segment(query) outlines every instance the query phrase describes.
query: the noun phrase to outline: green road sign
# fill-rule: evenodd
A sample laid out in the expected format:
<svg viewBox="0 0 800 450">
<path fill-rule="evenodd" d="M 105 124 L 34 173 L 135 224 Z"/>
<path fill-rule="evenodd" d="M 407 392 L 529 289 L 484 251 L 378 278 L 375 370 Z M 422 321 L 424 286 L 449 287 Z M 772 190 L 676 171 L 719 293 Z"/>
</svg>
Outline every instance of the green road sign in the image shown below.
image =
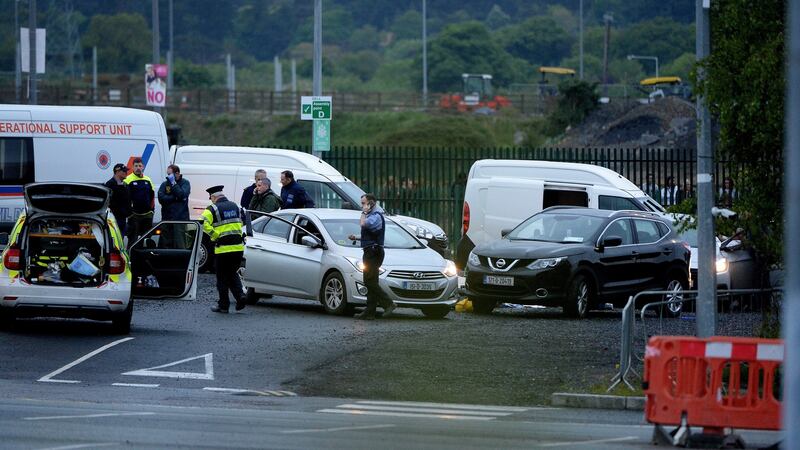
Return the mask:
<svg viewBox="0 0 800 450">
<path fill-rule="evenodd" d="M 319 152 L 326 152 L 330 151 L 331 139 L 331 121 L 328 119 L 315 119 L 313 122 L 313 143 L 312 150 Z M 330 114 L 330 110 L 328 108 L 328 114 Z"/>
<path fill-rule="evenodd" d="M 312 116 L 314 120 L 325 119 L 331 119 L 331 101 L 313 101 L 311 109 Z"/>
</svg>

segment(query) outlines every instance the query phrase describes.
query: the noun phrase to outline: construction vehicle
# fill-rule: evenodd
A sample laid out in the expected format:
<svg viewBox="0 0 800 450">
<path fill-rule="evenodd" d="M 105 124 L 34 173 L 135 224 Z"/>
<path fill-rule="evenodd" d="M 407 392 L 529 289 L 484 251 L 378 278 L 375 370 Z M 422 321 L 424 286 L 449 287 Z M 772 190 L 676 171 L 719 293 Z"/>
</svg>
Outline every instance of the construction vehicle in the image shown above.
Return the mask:
<svg viewBox="0 0 800 450">
<path fill-rule="evenodd" d="M 460 112 L 465 112 L 470 111 L 488 113 L 496 112 L 497 110 L 511 106 L 511 102 L 507 97 L 499 95 L 494 95 L 492 85 L 492 76 L 488 74 L 470 74 L 462 73 L 463 88 L 462 93 L 454 94 L 447 94 L 441 97 L 439 103 L 440 108 L 444 110 L 454 110 Z"/>
<path fill-rule="evenodd" d="M 548 75 L 555 76 L 567 76 L 574 77 L 576 72 L 572 69 L 560 67 L 553 67 L 543 66 L 538 68 L 542 76 L 539 87 L 540 95 L 545 96 L 547 95 L 552 96 L 557 95 L 558 91 L 556 84 L 550 85 L 547 77 Z"/>
<path fill-rule="evenodd" d="M 681 78 L 676 76 L 662 76 L 660 77 L 652 77 L 641 80 L 640 84 L 642 91 L 648 94 L 648 98 L 639 100 L 640 103 L 649 103 L 654 101 L 659 98 L 663 98 L 666 96 L 675 96 L 688 99 L 691 93 L 689 86 L 683 83 Z"/>
</svg>

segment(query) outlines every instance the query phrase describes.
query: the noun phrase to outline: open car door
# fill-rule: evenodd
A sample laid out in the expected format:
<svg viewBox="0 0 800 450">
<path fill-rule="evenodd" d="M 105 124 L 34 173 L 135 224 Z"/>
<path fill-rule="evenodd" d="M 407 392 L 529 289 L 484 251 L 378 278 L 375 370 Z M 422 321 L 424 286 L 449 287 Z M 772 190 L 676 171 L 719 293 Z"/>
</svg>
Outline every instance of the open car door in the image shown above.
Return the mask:
<svg viewBox="0 0 800 450">
<path fill-rule="evenodd" d="M 130 250 L 132 277 L 132 298 L 145 298 L 194 300 L 196 296 L 199 267 L 198 253 L 202 236 L 201 224 L 191 221 L 165 221 L 159 223 L 134 243 Z"/>
</svg>

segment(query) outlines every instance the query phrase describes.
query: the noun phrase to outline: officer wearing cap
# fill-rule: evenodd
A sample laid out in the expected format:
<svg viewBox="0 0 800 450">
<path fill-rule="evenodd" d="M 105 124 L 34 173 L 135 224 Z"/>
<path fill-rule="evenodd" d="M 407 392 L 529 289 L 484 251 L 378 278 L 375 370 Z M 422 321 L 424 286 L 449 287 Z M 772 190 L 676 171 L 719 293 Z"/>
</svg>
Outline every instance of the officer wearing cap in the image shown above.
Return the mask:
<svg viewBox="0 0 800 450">
<path fill-rule="evenodd" d="M 111 190 L 111 195 L 109 207 L 115 217 L 122 236 L 126 236 L 127 226 L 127 220 L 131 213 L 131 204 L 128 186 L 124 182 L 128 172 L 128 167 L 118 162 L 113 168 L 113 176 L 104 185 Z"/>
<path fill-rule="evenodd" d="M 204 232 L 208 234 L 215 247 L 217 287 L 219 295 L 218 305 L 211 308 L 212 311 L 220 313 L 228 313 L 230 303 L 228 291 L 232 292 L 236 302 L 236 311 L 242 310 L 245 306 L 245 301 L 242 295 L 242 284 L 237 272 L 241 264 L 244 250 L 243 227 L 242 216 L 238 205 L 228 200 L 223 192 L 224 186 L 220 185 L 206 189 L 212 203 L 202 214 Z"/>
</svg>

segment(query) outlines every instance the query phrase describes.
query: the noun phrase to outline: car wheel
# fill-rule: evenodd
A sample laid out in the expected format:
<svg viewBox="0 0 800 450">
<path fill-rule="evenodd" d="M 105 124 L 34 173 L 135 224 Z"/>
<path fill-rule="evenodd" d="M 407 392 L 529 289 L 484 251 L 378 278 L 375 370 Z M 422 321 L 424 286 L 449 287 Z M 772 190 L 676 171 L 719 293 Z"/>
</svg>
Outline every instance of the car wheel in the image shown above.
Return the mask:
<svg viewBox="0 0 800 450">
<path fill-rule="evenodd" d="M 210 240 L 204 235 L 201 241 L 198 251 L 199 266 L 199 270 L 201 273 L 214 271 L 214 261 L 213 246 Z"/>
<path fill-rule="evenodd" d="M 128 306 L 125 311 L 112 319 L 112 324 L 115 334 L 129 334 L 131 325 L 133 309 L 133 300 L 131 299 L 128 304 Z"/>
<path fill-rule="evenodd" d="M 12 328 L 15 322 L 16 318 L 14 312 L 9 308 L 0 308 L 0 328 L 4 329 L 8 329 Z"/>
<path fill-rule="evenodd" d="M 564 314 L 570 317 L 581 319 L 585 318 L 589 309 L 590 305 L 593 300 L 593 294 L 592 287 L 588 278 L 584 275 L 578 274 L 573 279 L 569 287 L 566 302 L 563 308 Z"/>
<path fill-rule="evenodd" d="M 259 302 L 260 296 L 255 292 L 254 288 L 247 288 L 246 291 L 245 299 L 247 304 L 249 305 L 253 305 Z"/>
<path fill-rule="evenodd" d="M 329 314 L 344 315 L 348 311 L 347 290 L 343 277 L 339 272 L 331 272 L 323 281 L 320 291 L 320 300 L 325 309 Z"/>
<path fill-rule="evenodd" d="M 473 313 L 481 315 L 486 315 L 491 314 L 497 303 L 496 301 L 486 298 L 479 297 L 475 298 L 470 298 L 473 308 Z"/>
<path fill-rule="evenodd" d="M 426 306 L 421 309 L 426 318 L 433 319 L 442 319 L 450 313 L 450 307 L 445 305 L 435 305 L 433 306 Z"/>
<path fill-rule="evenodd" d="M 684 295 L 682 291 L 687 289 L 688 285 L 688 281 L 682 276 L 674 273 L 669 276 L 665 286 L 665 291 L 669 291 L 670 293 L 663 296 L 662 301 L 670 303 L 662 305 L 661 309 L 663 314 L 669 317 L 679 317 L 684 308 Z"/>
</svg>

